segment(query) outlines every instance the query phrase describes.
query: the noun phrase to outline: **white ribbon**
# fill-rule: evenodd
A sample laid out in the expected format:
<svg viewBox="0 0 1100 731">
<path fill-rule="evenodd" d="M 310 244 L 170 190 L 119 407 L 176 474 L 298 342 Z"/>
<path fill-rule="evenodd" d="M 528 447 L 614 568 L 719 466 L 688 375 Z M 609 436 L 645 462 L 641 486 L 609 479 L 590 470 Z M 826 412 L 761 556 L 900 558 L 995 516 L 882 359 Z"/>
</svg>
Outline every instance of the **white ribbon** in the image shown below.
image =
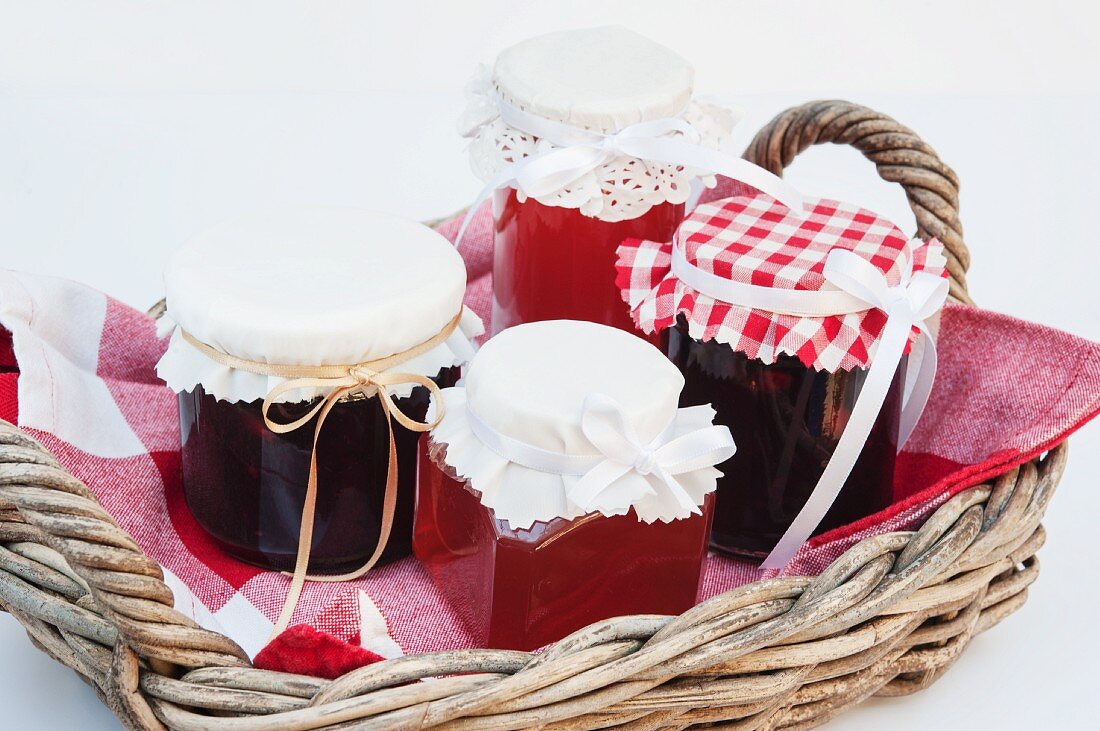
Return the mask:
<svg viewBox="0 0 1100 731">
<path fill-rule="evenodd" d="M 601 394 L 591 394 L 584 400 L 581 419 L 582 432 L 597 450 L 595 454 L 570 454 L 546 450 L 503 434 L 487 424 L 471 409 L 467 407 L 467 419 L 472 432 L 487 448 L 508 461 L 537 471 L 579 478 L 566 497 L 586 514 L 605 507 L 602 497 L 610 486 L 630 472 L 658 478 L 677 507 L 674 518 L 682 518 L 701 513 L 700 507 L 675 477 L 728 460 L 735 453 L 735 445 L 728 427 L 712 426 L 673 438 L 675 419 L 651 442 L 643 443 L 616 400 Z M 638 481 L 639 489 L 628 498 L 633 505 L 647 495 L 656 495 L 649 481 Z"/>
<path fill-rule="evenodd" d="M 536 138 L 550 142 L 554 147 L 509 164 L 484 186 L 466 215 L 455 242 L 456 246 L 461 242 L 472 213 L 498 188 L 513 187 L 535 198 L 557 191 L 617 156 L 625 156 L 646 161 L 686 167 L 739 180 L 772 197 L 799 215 L 804 209 L 804 198 L 795 188 L 774 174 L 743 159 L 699 144 L 700 135 L 689 122 L 678 116 L 636 123 L 613 133 L 604 133 L 571 126 L 527 112 L 508 102 L 495 92 L 490 96 L 498 107 L 504 123 Z"/>
<path fill-rule="evenodd" d="M 926 404 L 935 377 L 937 357 L 928 322 L 945 304 L 949 286 L 947 280 L 924 271 L 913 274 L 912 257 L 908 258 L 898 286 L 890 286 L 884 274 L 864 258 L 846 249 L 834 249 L 828 253 L 823 273 L 828 284 L 835 288 L 816 291 L 783 290 L 729 281 L 702 270 L 688 262 L 682 249 L 673 243 L 672 273 L 685 284 L 704 295 L 738 306 L 806 317 L 824 317 L 878 309 L 887 314 L 887 321 L 880 336 L 865 381 L 834 452 L 809 499 L 762 565 L 766 568 L 783 568 L 819 525 L 852 471 L 886 398 L 913 326 L 919 329 L 922 340 L 913 346 L 908 366 L 900 430 L 899 448 L 908 440 Z"/>
</svg>

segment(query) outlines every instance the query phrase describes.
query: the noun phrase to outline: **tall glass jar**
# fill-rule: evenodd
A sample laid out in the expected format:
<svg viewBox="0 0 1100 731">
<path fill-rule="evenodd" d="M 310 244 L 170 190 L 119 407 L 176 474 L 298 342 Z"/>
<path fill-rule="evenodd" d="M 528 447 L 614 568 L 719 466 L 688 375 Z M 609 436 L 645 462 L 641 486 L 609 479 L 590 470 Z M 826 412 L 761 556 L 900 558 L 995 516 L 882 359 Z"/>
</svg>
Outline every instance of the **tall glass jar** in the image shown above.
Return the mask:
<svg viewBox="0 0 1100 731">
<path fill-rule="evenodd" d="M 464 133 L 473 140 L 470 147 L 472 168 L 489 184 L 501 186 L 494 196 L 495 243 L 492 333 L 526 322 L 563 318 L 587 320 L 636 332 L 614 282 L 615 249 L 623 239 L 635 237 L 663 240 L 674 233 L 696 182 L 714 185 L 714 178 L 681 165 L 632 156 L 625 142 L 618 147 L 610 142 L 618 134 L 637 142 L 636 130 L 648 123 L 668 125 L 662 140 L 688 141 L 711 150 L 725 146 L 735 120 L 731 111 L 692 100 L 693 68 L 681 55 L 619 26 L 555 32 L 521 42 L 499 54 L 490 77 L 475 82 L 472 105 L 463 121 Z M 516 172 L 510 181 L 499 182 L 508 169 Z"/>
<path fill-rule="evenodd" d="M 713 427 L 711 408 L 678 409 L 682 377 L 660 351 L 637 337 L 604 326 L 572 321 L 548 321 L 514 327 L 490 340 L 471 362 L 464 387 L 444 389 L 445 414 L 422 457 L 414 531 L 414 551 L 478 644 L 499 648 L 533 650 L 599 619 L 632 614 L 680 614 L 695 603 L 708 545 L 716 470 L 712 467 L 734 451 L 728 429 Z M 687 468 L 673 452 L 677 449 L 689 451 L 694 461 Z"/>
<path fill-rule="evenodd" d="M 389 418 L 376 390 L 385 387 L 395 406 L 415 422 L 423 422 L 429 404 L 429 391 L 399 373 L 432 379 L 440 387 L 454 384 L 460 366 L 473 351 L 468 339 L 481 331 L 476 317 L 462 310 L 466 268 L 452 245 L 425 226 L 355 209 L 292 208 L 228 222 L 193 238 L 173 256 L 166 271 L 167 317 L 176 328 L 157 372 L 180 396 L 183 494 L 197 522 L 221 548 L 234 557 L 269 569 L 290 570 L 298 554 L 303 514 L 313 513 L 308 567 L 315 572 L 342 572 L 358 568 L 374 554 L 385 522 L 392 523 L 380 564 L 409 554 L 420 434 L 393 422 L 398 474 L 389 476 Z M 396 491 L 393 515 L 384 508 L 392 476 Z M 375 369 L 391 378 L 384 387 L 369 381 Z M 306 498 L 311 474 L 316 480 L 316 497 Z"/>
<path fill-rule="evenodd" d="M 866 210 L 835 201 L 814 199 L 802 212 L 793 212 L 762 195 L 733 197 L 697 206 L 670 241 L 629 241 L 620 246 L 619 282 L 644 283 L 640 288 L 624 288 L 635 322 L 647 332 L 667 334 L 667 353 L 686 379 L 681 405 L 713 404 L 719 423 L 728 426 L 738 444 L 737 453 L 719 467 L 724 472 L 717 489 L 712 544 L 717 550 L 749 558 L 769 557 L 768 566 L 784 565 L 805 539 L 878 512 L 892 504 L 895 459 L 914 412 L 906 400 L 908 373 L 920 372 L 924 363 L 904 354 L 927 330 L 923 322 L 940 304 L 919 315 L 895 304 L 912 297 L 932 303 L 947 292 L 940 243 L 909 240 L 895 225 Z"/>
</svg>

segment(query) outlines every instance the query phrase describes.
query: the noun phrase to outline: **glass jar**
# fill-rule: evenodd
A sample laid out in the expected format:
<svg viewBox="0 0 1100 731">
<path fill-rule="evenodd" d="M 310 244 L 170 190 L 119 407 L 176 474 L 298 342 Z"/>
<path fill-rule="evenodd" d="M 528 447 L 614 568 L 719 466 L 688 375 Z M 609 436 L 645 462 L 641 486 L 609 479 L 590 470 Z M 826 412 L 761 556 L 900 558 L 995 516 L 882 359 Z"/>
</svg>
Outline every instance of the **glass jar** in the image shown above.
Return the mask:
<svg viewBox="0 0 1100 731">
<path fill-rule="evenodd" d="M 684 204 L 666 202 L 656 205 L 637 218 L 611 222 L 588 216 L 573 208 L 546 206 L 531 197 L 520 203 L 515 189 L 507 188 L 494 193 L 495 233 L 492 322 L 494 333 L 521 323 L 555 319 L 578 319 L 605 324 L 632 332 L 636 330 L 614 280 L 616 248 L 626 238 L 669 239 L 684 216 Z"/>
<path fill-rule="evenodd" d="M 678 409 L 682 379 L 674 366 L 651 344 L 615 328 L 583 322 L 558 320 L 516 326 L 489 340 L 471 361 L 463 387 L 443 389 L 444 416 L 422 453 L 414 530 L 414 551 L 478 645 L 531 651 L 600 619 L 631 614 L 680 614 L 695 603 L 705 564 L 717 471 L 712 466 L 733 452 L 728 429 L 713 426 L 711 408 Z M 673 441 L 692 455 L 692 465 L 680 469 L 666 460 L 682 460 L 661 448 Z"/>
<path fill-rule="evenodd" d="M 500 186 L 494 196 L 493 334 L 520 323 L 554 319 L 579 319 L 610 325 L 638 335 L 615 284 L 615 249 L 623 239 L 635 237 L 663 239 L 671 236 L 682 217 L 696 182 L 714 185 L 714 178 L 677 162 L 637 158 L 609 143 L 622 132 L 625 147 L 648 134 L 651 142 L 697 146 L 711 152 L 726 145 L 736 116 L 729 110 L 692 100 L 694 69 L 675 52 L 620 26 L 551 32 L 516 44 L 500 53 L 490 75 L 471 84 L 471 105 L 463 119 L 474 171 L 490 185 Z M 511 170 L 513 180 L 499 182 Z"/>
<path fill-rule="evenodd" d="M 701 513 L 682 520 L 645 524 L 635 512 L 609 517 L 594 512 L 571 520 L 561 518 L 535 522 L 527 529 L 514 529 L 481 503 L 476 492 L 438 457 L 441 445 L 432 445 L 422 452 L 414 540 L 418 558 L 479 645 L 500 649 L 535 650 L 602 618 L 640 614 L 678 615 L 695 604 L 707 552 L 714 494 L 707 494 Z"/>
<path fill-rule="evenodd" d="M 935 345 L 923 341 L 917 355 L 907 355 L 911 344 L 932 335 L 930 324 L 947 293 L 942 245 L 908 238 L 892 223 L 867 210 L 833 200 L 811 199 L 797 212 L 762 194 L 751 194 L 701 204 L 692 211 L 669 241 L 624 241 L 619 250 L 618 277 L 636 323 L 647 332 L 667 334 L 666 353 L 686 378 L 681 405 L 714 404 L 718 423 L 729 426 L 739 449 L 723 466 L 716 497 L 712 547 L 747 558 L 765 558 L 768 569 L 786 565 L 809 538 L 883 510 L 892 503 L 896 454 L 917 420 L 934 376 L 934 359 L 924 356 Z"/>
<path fill-rule="evenodd" d="M 768 554 L 809 499 L 835 449 L 866 377 L 867 369 L 859 368 L 831 373 L 807 367 L 795 356 L 779 355 L 774 363 L 765 364 L 716 341 L 700 342 L 691 338 L 682 319 L 669 333 L 668 355 L 686 377 L 681 403 L 685 406 L 709 402 L 716 409 L 718 423 L 728 425 L 739 448 L 720 468 L 711 545 L 722 552 L 758 559 Z M 904 378 L 904 364 L 898 371 L 859 458 L 836 499 L 813 535 L 847 524 L 885 508 L 892 503 L 894 466 L 897 452 Z"/>
<path fill-rule="evenodd" d="M 409 555 L 420 435 L 385 413 L 377 389 L 384 388 L 398 410 L 423 425 L 431 394 L 413 379 L 425 376 L 439 386 L 451 386 L 473 349 L 468 339 L 483 331 L 476 317 L 462 309 L 466 268 L 451 243 L 420 224 L 356 209 L 288 208 L 224 223 L 192 239 L 173 256 L 166 272 L 167 318 L 176 328 L 157 370 L 180 398 L 182 485 L 187 504 L 196 521 L 227 554 L 267 569 L 288 570 L 307 551 L 309 571 L 334 574 L 359 569 L 374 555 L 385 521 L 390 520 L 390 534 L 376 565 Z M 303 515 L 313 512 L 311 545 L 299 545 Z M 390 424 L 394 435 L 396 475 L 389 475 Z M 388 489 L 396 490 L 392 517 L 385 509 Z M 379 371 L 390 380 L 378 387 L 370 379 Z M 311 478 L 317 483 L 314 497 L 306 495 Z"/>
<path fill-rule="evenodd" d="M 194 391 L 179 393 L 184 497 L 196 520 L 226 553 L 250 563 L 279 571 L 294 568 L 313 446 L 314 419 L 304 428 L 280 435 L 267 428 L 261 410 L 262 402 L 233 403 L 215 398 L 198 386 Z M 388 424 L 378 400 L 359 396 L 338 402 L 327 417 L 316 446 L 318 488 L 309 565 L 318 572 L 335 573 L 357 569 L 374 553 L 380 533 L 388 470 Z M 395 423 L 398 470 L 398 494 L 391 535 L 377 564 L 382 565 L 410 554 L 419 434 Z M 414 420 L 424 421 L 430 396 L 425 388 L 416 388 L 408 397 L 396 400 L 397 407 Z M 316 402 L 275 404 L 270 414 L 279 423 L 289 423 L 305 415 Z M 454 385 L 459 370 L 451 367 L 433 379 L 440 387 Z"/>
</svg>

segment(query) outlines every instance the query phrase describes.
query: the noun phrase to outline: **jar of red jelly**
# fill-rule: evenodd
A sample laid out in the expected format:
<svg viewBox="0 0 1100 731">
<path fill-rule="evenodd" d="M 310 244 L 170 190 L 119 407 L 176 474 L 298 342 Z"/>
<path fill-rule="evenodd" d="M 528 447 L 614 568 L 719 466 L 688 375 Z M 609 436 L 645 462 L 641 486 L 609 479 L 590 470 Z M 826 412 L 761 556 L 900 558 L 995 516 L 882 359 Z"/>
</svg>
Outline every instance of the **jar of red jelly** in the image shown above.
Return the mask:
<svg viewBox="0 0 1100 731">
<path fill-rule="evenodd" d="M 414 551 L 479 644 L 499 648 L 532 650 L 600 619 L 629 614 L 680 614 L 695 603 L 707 551 L 714 485 L 720 473 L 713 467 L 735 451 L 728 429 L 712 425 L 714 411 L 708 406 L 677 408 L 684 378 L 657 348 L 637 337 L 609 327 L 578 321 L 547 321 L 514 327 L 489 340 L 472 360 L 463 386 L 444 389 L 439 400 L 445 411 L 422 459 L 414 534 Z"/>
<path fill-rule="evenodd" d="M 174 254 L 166 271 L 167 313 L 163 322 L 174 330 L 157 372 L 180 397 L 183 491 L 191 514 L 217 545 L 234 557 L 270 569 L 290 570 L 303 549 L 312 572 L 339 572 L 357 568 L 374 555 L 388 523 L 388 536 L 376 563 L 395 560 L 410 553 L 419 433 L 391 420 L 395 408 L 414 422 L 423 422 L 430 399 L 424 384 L 453 385 L 460 365 L 474 352 L 469 339 L 482 331 L 479 319 L 462 308 L 466 268 L 451 243 L 425 226 L 372 212 L 351 209 L 291 208 L 225 223 L 197 236 Z M 398 474 L 389 475 L 389 432 L 392 424 Z M 300 539 L 311 522 L 313 536 L 304 550 Z M 394 506 L 387 512 L 387 489 L 396 489 Z M 380 389 L 391 399 L 383 405 Z M 312 479 L 316 494 L 307 494 Z"/>
<path fill-rule="evenodd" d="M 680 55 L 623 27 L 605 27 L 549 33 L 514 45 L 498 55 L 490 76 L 472 83 L 471 104 L 460 126 L 469 139 L 473 171 L 492 189 L 495 230 L 492 333 L 520 323 L 562 318 L 592 321 L 636 332 L 614 286 L 615 248 L 626 237 L 668 240 L 681 220 L 694 185 L 715 185 L 714 170 L 702 172 L 654 149 L 647 152 L 639 145 L 670 142 L 712 152 L 725 147 L 736 118 L 730 110 L 693 99 L 693 67 Z M 731 155 L 730 160 L 746 167 L 751 165 Z"/>
<path fill-rule="evenodd" d="M 766 560 L 765 566 L 782 567 L 809 536 L 849 523 L 887 507 L 892 501 L 895 457 L 923 410 L 935 371 L 933 330 L 948 289 L 941 244 L 909 239 L 891 222 L 860 208 L 830 200 L 813 200 L 797 214 L 764 195 L 731 198 L 701 205 L 682 223 L 672 241 L 629 240 L 619 249 L 619 282 L 637 324 L 648 333 L 668 332 L 667 353 L 686 378 L 682 404 L 713 403 L 718 423 L 728 425 L 740 448 L 723 466 L 717 492 L 712 545 L 723 552 Z"/>
</svg>

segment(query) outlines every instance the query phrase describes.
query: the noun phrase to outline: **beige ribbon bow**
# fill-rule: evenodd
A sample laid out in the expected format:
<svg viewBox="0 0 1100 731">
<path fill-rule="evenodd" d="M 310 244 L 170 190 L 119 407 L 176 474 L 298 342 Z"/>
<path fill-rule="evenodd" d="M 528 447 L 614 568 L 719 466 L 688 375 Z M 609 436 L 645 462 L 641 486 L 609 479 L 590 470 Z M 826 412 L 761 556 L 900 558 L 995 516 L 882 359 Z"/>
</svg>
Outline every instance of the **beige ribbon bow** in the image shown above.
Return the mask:
<svg viewBox="0 0 1100 731">
<path fill-rule="evenodd" d="M 277 636 L 288 626 L 306 580 L 322 582 L 343 582 L 361 577 L 378 562 L 388 542 L 397 502 L 398 466 L 393 421 L 414 432 L 426 432 L 438 425 L 444 415 L 439 386 L 428 377 L 414 373 L 386 371 L 429 351 L 445 341 L 457 327 L 462 315 L 461 310 L 438 334 L 410 349 L 376 360 L 349 365 L 306 366 L 271 364 L 239 358 L 217 350 L 181 329 L 181 337 L 213 361 L 228 367 L 261 375 L 287 379 L 269 391 L 262 404 L 262 412 L 266 426 L 274 433 L 285 434 L 303 427 L 316 417 L 309 474 L 301 521 L 296 558 L 290 589 L 272 635 Z M 386 419 L 389 436 L 388 466 L 380 534 L 373 554 L 362 567 L 346 574 L 314 576 L 307 573 L 312 541 L 317 493 L 317 445 L 320 433 L 328 414 L 340 399 L 356 394 L 377 397 Z M 388 387 L 404 384 L 420 385 L 428 389 L 439 408 L 431 422 L 421 422 L 409 417 L 398 408 L 389 392 Z M 332 389 L 301 418 L 287 423 L 274 422 L 269 415 L 270 406 L 283 394 L 310 388 Z"/>
</svg>

